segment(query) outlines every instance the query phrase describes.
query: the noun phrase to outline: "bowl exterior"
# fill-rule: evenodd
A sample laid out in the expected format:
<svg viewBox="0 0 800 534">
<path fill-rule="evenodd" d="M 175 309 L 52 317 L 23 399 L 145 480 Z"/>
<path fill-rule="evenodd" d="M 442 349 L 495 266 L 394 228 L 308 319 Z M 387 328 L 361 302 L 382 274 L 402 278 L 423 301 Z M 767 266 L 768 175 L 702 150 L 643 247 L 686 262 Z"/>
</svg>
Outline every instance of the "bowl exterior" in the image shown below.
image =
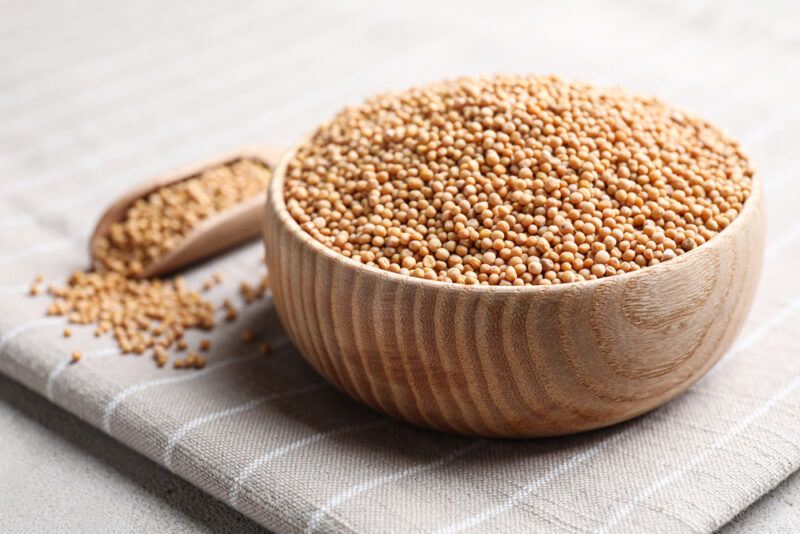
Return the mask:
<svg viewBox="0 0 800 534">
<path fill-rule="evenodd" d="M 377 410 L 417 425 L 457 433 L 497 437 L 531 437 L 567 434 L 610 425 L 650 411 L 678 395 L 703 375 L 730 347 L 750 308 L 763 256 L 764 222 L 760 190 L 755 190 L 742 213 L 727 230 L 689 254 L 657 266 L 613 278 L 558 286 L 491 289 L 426 282 L 361 266 L 318 245 L 296 225 L 284 207 L 281 171 L 277 172 L 267 203 L 265 230 L 266 255 L 275 305 L 287 333 L 311 365 L 338 388 Z"/>
</svg>

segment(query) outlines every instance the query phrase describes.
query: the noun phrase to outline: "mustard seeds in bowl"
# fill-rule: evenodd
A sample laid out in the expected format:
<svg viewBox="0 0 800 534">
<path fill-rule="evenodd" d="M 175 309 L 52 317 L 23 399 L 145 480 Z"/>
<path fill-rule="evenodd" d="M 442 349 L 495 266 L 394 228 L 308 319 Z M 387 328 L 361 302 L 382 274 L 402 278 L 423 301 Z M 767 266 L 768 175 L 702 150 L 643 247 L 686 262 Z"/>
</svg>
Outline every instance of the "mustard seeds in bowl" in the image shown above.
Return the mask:
<svg viewBox="0 0 800 534">
<path fill-rule="evenodd" d="M 488 78 L 463 78 L 372 98 L 361 105 L 344 109 L 302 144 L 288 163 L 284 193 L 288 212 L 307 234 L 335 252 L 370 266 L 405 275 L 451 283 L 491 285 L 545 285 L 591 280 L 633 271 L 676 258 L 713 238 L 736 218 L 750 194 L 754 170 L 737 143 L 709 123 L 654 99 L 551 77 L 499 76 Z"/>
</svg>

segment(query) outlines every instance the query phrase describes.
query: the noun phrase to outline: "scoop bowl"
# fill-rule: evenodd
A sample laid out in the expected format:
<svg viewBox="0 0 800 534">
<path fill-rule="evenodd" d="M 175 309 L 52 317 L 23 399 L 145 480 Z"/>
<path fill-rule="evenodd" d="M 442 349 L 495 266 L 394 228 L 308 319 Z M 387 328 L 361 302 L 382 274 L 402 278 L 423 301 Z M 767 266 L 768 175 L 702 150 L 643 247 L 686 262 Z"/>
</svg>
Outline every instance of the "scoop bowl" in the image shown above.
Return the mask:
<svg viewBox="0 0 800 534">
<path fill-rule="evenodd" d="M 148 278 L 167 275 L 186 268 L 195 263 L 207 259 L 244 242 L 258 237 L 261 232 L 265 194 L 261 193 L 201 222 L 179 241 L 176 247 L 146 266 L 136 278 Z M 242 148 L 163 175 L 138 185 L 117 198 L 105 211 L 94 228 L 90 241 L 90 255 L 93 267 L 99 271 L 106 271 L 105 267 L 98 257 L 100 241 L 108 236 L 113 223 L 123 222 L 128 211 L 135 202 L 148 196 L 159 189 L 199 176 L 202 172 L 221 165 L 229 165 L 243 159 L 252 159 L 272 168 L 279 158 L 282 149 L 264 145 L 255 145 Z"/>
</svg>

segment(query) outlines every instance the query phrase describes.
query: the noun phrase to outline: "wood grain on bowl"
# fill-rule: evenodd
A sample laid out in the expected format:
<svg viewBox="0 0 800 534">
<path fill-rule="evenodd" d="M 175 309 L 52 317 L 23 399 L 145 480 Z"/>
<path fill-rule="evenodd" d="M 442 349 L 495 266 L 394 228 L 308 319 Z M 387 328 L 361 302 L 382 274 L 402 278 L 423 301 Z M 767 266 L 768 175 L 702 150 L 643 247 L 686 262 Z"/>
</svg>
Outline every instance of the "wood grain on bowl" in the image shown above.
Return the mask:
<svg viewBox="0 0 800 534">
<path fill-rule="evenodd" d="M 314 368 L 343 391 L 375 409 L 414 424 L 450 432 L 497 437 L 527 437 L 561 435 L 610 425 L 653 410 L 682 392 L 706 372 L 732 344 L 751 305 L 763 256 L 764 224 L 760 179 L 756 179 L 746 206 L 730 226 L 707 243 L 675 259 L 631 273 L 585 282 L 548 286 L 506 287 L 466 286 L 418 279 L 372 268 L 335 253 L 308 236 L 287 213 L 283 196 L 284 174 L 291 150 L 275 170 L 267 201 L 264 239 L 275 304 L 288 334 Z"/>
</svg>

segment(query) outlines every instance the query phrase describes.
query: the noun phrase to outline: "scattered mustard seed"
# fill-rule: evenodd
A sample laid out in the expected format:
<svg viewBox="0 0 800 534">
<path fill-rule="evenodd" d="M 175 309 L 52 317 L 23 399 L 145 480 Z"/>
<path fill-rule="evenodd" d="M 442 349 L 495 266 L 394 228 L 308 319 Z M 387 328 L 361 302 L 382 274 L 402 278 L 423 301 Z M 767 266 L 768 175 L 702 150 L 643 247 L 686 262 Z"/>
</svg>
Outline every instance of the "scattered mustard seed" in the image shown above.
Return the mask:
<svg viewBox="0 0 800 534">
<path fill-rule="evenodd" d="M 259 345 L 259 352 L 262 354 L 268 354 L 271 352 L 271 348 L 269 344 L 267 343 L 263 343 Z"/>
<path fill-rule="evenodd" d="M 236 320 L 238 316 L 238 312 L 229 299 L 225 299 L 223 303 L 222 308 L 226 310 L 226 320 L 229 322 Z"/>
<path fill-rule="evenodd" d="M 73 351 L 71 354 L 71 361 L 72 363 L 76 363 L 80 361 L 82 357 L 82 353 L 79 351 Z"/>
<path fill-rule="evenodd" d="M 181 276 L 173 280 L 134 280 L 117 273 L 93 273 L 78 271 L 71 276 L 65 286 L 50 285 L 49 290 L 54 300 L 47 309 L 47 314 L 65 316 L 72 324 L 95 324 L 94 337 L 109 333 L 113 335 L 123 355 L 132 354 L 140 356 L 151 350 L 156 365 L 163 368 L 169 361 L 168 349 L 187 350 L 190 346 L 184 335 L 186 328 L 212 329 L 214 325 L 214 309 L 211 303 L 204 301 L 198 292 L 189 290 Z M 207 361 L 193 352 L 176 362 L 176 368 L 202 368 Z M 222 306 L 231 322 L 238 317 L 238 312 L 230 300 L 226 299 Z M 199 350 L 208 351 L 212 345 L 211 338 L 202 338 L 199 343 Z M 243 342 L 250 343 L 257 337 L 251 329 L 242 333 Z M 64 337 L 72 337 L 72 328 L 66 327 L 62 332 Z M 263 281 L 257 288 L 266 286 Z"/>
<path fill-rule="evenodd" d="M 194 352 L 189 352 L 185 358 L 173 361 L 173 367 L 176 369 L 193 368 L 198 369 L 202 369 L 206 364 L 207 359 Z"/>
<path fill-rule="evenodd" d="M 65 287 L 51 286 L 50 291 L 55 300 L 46 311 L 50 315 L 66 315 L 71 324 L 95 324 L 95 337 L 110 331 L 123 353 L 143 354 L 147 349 L 157 346 L 168 348 L 181 341 L 186 328 L 211 329 L 214 325 L 213 306 L 202 299 L 198 293 L 188 289 L 183 279 L 179 277 L 172 281 L 158 280 L 132 280 L 118 273 L 89 273 L 78 271 L 71 276 Z M 64 331 L 64 337 L 71 337 L 72 331 L 67 327 Z"/>
<path fill-rule="evenodd" d="M 240 292 L 243 298 L 247 304 L 252 303 L 257 297 L 257 292 L 252 285 L 246 282 L 240 282 Z"/>
<path fill-rule="evenodd" d="M 164 367 L 168 360 L 168 356 L 166 350 L 161 346 L 155 346 L 153 353 L 153 357 L 158 367 Z"/>
<path fill-rule="evenodd" d="M 576 282 L 617 275 L 674 259 L 711 239 L 735 219 L 750 195 L 754 170 L 738 144 L 709 123 L 654 99 L 551 77 L 501 76 L 482 78 L 463 78 L 376 97 L 361 105 L 344 109 L 303 143 L 288 164 L 285 187 L 286 205 L 291 215 L 310 236 L 331 249 L 361 263 L 400 274 L 449 283 L 493 285 L 544 285 Z"/>
</svg>

